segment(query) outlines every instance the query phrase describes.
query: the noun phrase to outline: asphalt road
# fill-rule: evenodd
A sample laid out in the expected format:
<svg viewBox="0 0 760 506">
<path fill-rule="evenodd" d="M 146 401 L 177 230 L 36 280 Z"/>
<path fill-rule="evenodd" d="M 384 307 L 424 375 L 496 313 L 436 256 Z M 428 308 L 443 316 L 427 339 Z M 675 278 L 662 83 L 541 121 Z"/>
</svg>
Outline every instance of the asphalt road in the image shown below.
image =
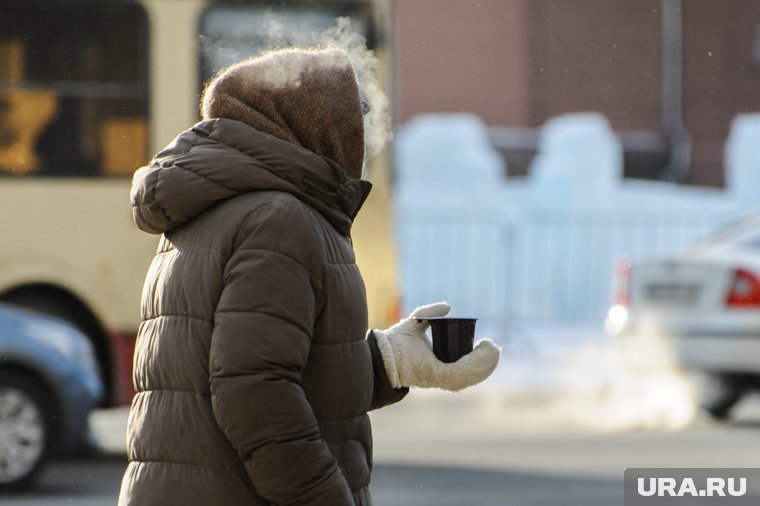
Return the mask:
<svg viewBox="0 0 760 506">
<path fill-rule="evenodd" d="M 430 506 L 435 505 L 450 506 L 541 505 L 607 505 L 622 504 L 620 485 L 614 480 L 567 476 L 556 476 L 526 473 L 420 465 L 378 465 L 373 475 L 372 492 L 375 506 Z M 54 506 L 68 504 L 80 506 L 115 505 L 122 471 L 126 465 L 124 459 L 100 458 L 95 460 L 58 462 L 49 467 L 34 490 L 21 494 L 0 496 L 0 504 L 27 506 Z"/>
<path fill-rule="evenodd" d="M 627 467 L 760 467 L 760 453 L 756 449 L 760 428 L 760 401 L 753 399 L 741 410 L 734 421 L 722 425 L 699 417 L 686 428 L 676 431 L 655 428 L 606 431 L 586 428 L 542 405 L 518 406 L 464 396 L 420 396 L 401 405 L 388 408 L 373 416 L 377 463 L 373 476 L 372 490 L 375 506 L 598 506 L 622 506 L 622 472 Z M 106 454 L 93 459 L 58 461 L 49 466 L 34 490 L 21 494 L 0 496 L 0 504 L 27 506 L 59 505 L 98 506 L 115 504 L 125 461 L 119 446 L 124 420 L 124 410 L 98 414 L 95 421 L 101 432 L 111 432 L 115 440 L 104 443 Z"/>
</svg>

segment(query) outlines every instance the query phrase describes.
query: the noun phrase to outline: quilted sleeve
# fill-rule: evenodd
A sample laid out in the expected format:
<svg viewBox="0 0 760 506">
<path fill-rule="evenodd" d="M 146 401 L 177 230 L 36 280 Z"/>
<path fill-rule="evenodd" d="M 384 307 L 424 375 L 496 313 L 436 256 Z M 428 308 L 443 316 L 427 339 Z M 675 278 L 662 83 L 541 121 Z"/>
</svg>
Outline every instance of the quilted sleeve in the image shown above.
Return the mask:
<svg viewBox="0 0 760 506">
<path fill-rule="evenodd" d="M 387 376 L 383 360 L 377 344 L 377 340 L 373 332 L 369 331 L 367 336 L 367 340 L 370 348 L 372 358 L 373 370 L 373 396 L 370 408 L 372 410 L 396 403 L 402 400 L 409 392 L 409 387 L 394 389 Z"/>
<path fill-rule="evenodd" d="M 275 505 L 317 505 L 332 506 L 353 505 L 351 491 L 331 452 L 321 436 L 314 413 L 300 384 L 301 376 L 309 354 L 319 290 L 319 267 L 305 246 L 314 232 L 300 207 L 287 202 L 268 205 L 258 209 L 246 218 L 238 234 L 235 250 L 225 269 L 224 287 L 216 312 L 210 352 L 210 385 L 215 418 L 243 462 L 253 487 L 260 496 Z"/>
</svg>

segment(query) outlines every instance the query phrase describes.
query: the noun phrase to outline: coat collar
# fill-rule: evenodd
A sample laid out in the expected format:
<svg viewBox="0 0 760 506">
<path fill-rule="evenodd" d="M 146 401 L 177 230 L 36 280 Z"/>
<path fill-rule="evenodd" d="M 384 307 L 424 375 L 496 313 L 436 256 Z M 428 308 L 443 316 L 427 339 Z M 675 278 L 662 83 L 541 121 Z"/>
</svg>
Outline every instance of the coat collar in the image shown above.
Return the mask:
<svg viewBox="0 0 760 506">
<path fill-rule="evenodd" d="M 259 131 L 243 123 L 228 119 L 213 119 L 200 122 L 181 134 L 146 166 L 136 172 L 133 179 L 131 197 L 135 221 L 142 230 L 154 233 L 162 233 L 191 219 L 217 203 L 240 194 L 255 191 L 282 191 L 290 193 L 319 211 L 340 232 L 348 236 L 353 221 L 373 186 L 368 181 L 349 178 L 336 163 L 301 147 Z"/>
</svg>

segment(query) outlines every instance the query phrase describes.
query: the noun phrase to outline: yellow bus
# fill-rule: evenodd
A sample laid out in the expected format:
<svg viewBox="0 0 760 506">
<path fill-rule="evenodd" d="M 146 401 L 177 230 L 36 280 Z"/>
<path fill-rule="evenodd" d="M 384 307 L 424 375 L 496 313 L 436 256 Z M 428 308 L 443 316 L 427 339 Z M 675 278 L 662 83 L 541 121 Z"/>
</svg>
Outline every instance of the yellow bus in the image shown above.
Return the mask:
<svg viewBox="0 0 760 506">
<path fill-rule="evenodd" d="M 355 30 L 363 34 L 376 53 L 383 71 L 389 66 L 383 39 L 389 8 L 383 1 L 258 0 L 254 1 L 175 0 L 0 0 L 0 254 L 0 301 L 26 306 L 62 317 L 84 330 L 94 343 L 109 394 L 108 404 L 127 403 L 132 397 L 131 370 L 134 339 L 139 321 L 139 299 L 145 274 L 157 245 L 157 238 L 138 231 L 132 221 L 129 194 L 132 172 L 198 119 L 198 101 L 202 85 L 214 72 L 236 59 L 253 55 L 274 43 L 281 44 L 308 30 L 324 30 L 339 17 L 349 17 Z M 371 326 L 385 325 L 394 306 L 395 270 L 389 222 L 388 158 L 380 155 L 368 171 L 375 188 L 354 228 L 354 242 L 367 286 Z"/>
</svg>

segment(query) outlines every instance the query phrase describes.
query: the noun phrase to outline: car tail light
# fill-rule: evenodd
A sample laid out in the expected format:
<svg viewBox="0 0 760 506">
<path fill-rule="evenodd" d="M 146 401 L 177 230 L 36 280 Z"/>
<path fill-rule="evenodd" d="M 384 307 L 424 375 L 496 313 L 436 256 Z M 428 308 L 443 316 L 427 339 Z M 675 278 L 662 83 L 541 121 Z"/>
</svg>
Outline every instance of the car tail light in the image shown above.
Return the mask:
<svg viewBox="0 0 760 506">
<path fill-rule="evenodd" d="M 734 277 L 726 302 L 728 307 L 739 308 L 760 308 L 760 278 L 752 272 L 745 269 L 740 268 L 735 270 Z"/>
<path fill-rule="evenodd" d="M 629 286 L 630 270 L 630 265 L 627 260 L 623 260 L 617 263 L 615 271 L 614 298 L 614 304 L 622 306 L 628 306 L 630 302 Z"/>
</svg>

